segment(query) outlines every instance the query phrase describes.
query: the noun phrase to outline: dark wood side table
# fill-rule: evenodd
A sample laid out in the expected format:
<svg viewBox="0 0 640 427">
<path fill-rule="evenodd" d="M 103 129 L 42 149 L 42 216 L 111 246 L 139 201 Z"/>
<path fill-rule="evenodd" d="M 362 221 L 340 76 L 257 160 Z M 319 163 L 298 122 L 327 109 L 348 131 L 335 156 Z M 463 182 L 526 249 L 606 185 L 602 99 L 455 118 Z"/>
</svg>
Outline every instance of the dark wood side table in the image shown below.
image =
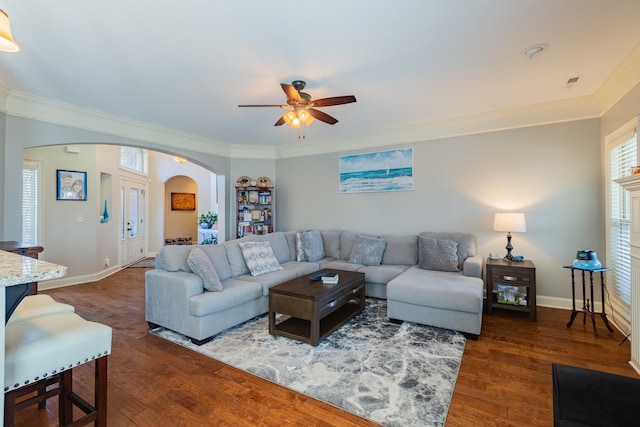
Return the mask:
<svg viewBox="0 0 640 427">
<path fill-rule="evenodd" d="M 589 269 L 578 268 L 570 265 L 563 267 L 571 270 L 572 300 L 572 311 L 570 320 L 567 324 L 567 327 L 571 327 L 578 313 L 582 312 L 584 315 L 582 324 L 586 324 L 586 316 L 590 315 L 593 325 L 594 335 L 598 336 L 595 320 L 595 316 L 598 315 L 602 318 L 609 332 L 614 332 L 608 321 L 605 310 L 605 303 L 604 292 L 605 286 L 604 277 L 604 273 L 613 269 L 609 268 Z M 602 312 L 594 312 L 594 282 L 593 277 L 594 273 L 600 273 L 600 279 Z M 575 271 L 581 271 L 582 281 L 582 286 L 583 304 L 582 309 L 576 311 L 575 282 Z M 589 272 L 590 294 L 590 300 L 586 295 L 586 273 Z"/>
<path fill-rule="evenodd" d="M 530 321 L 537 321 L 536 304 L 536 270 L 535 266 L 531 260 L 525 260 L 522 262 L 506 261 L 502 259 L 487 259 L 486 264 L 486 288 L 487 292 L 486 313 L 491 314 L 493 309 L 497 308 L 530 313 Z"/>
<path fill-rule="evenodd" d="M 23 256 L 27 256 L 38 260 L 39 255 L 37 255 L 45 249 L 41 246 L 33 246 L 27 245 L 17 241 L 0 241 L 0 249 L 5 251 L 15 253 Z M 31 288 L 30 295 L 37 294 L 38 286 L 37 282 L 33 282 Z"/>
</svg>

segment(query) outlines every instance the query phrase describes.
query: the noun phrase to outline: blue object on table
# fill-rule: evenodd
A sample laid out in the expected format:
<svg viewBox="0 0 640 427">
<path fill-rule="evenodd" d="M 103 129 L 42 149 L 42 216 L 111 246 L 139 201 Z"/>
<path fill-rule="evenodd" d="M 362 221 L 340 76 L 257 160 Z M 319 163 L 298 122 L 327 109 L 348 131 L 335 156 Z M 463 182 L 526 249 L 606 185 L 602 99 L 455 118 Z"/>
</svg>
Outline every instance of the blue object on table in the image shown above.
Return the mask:
<svg viewBox="0 0 640 427">
<path fill-rule="evenodd" d="M 575 268 L 591 270 L 596 270 L 602 268 L 602 263 L 598 260 L 596 252 L 591 250 L 578 250 L 576 258 L 573 262 L 573 267 Z"/>
</svg>

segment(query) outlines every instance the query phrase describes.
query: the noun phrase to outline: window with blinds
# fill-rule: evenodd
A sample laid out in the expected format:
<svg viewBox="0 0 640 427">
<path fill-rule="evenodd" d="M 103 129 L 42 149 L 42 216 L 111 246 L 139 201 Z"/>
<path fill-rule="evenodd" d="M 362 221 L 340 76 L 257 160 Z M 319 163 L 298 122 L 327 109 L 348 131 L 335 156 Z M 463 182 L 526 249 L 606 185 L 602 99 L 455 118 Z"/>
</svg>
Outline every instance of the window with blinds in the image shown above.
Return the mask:
<svg viewBox="0 0 640 427">
<path fill-rule="evenodd" d="M 24 162 L 22 178 L 23 183 L 22 200 L 22 243 L 29 245 L 37 245 L 38 243 L 38 174 L 39 167 L 38 163 L 32 162 Z"/>
<path fill-rule="evenodd" d="M 631 283 L 630 239 L 631 216 L 630 194 L 613 180 L 629 175 L 631 167 L 638 164 L 636 129 L 634 128 L 620 134 L 607 143 L 608 171 L 608 223 L 607 236 L 608 242 L 607 267 L 613 268 L 608 277 L 609 297 L 615 314 L 621 322 L 617 322 L 619 326 L 630 325 Z"/>
</svg>

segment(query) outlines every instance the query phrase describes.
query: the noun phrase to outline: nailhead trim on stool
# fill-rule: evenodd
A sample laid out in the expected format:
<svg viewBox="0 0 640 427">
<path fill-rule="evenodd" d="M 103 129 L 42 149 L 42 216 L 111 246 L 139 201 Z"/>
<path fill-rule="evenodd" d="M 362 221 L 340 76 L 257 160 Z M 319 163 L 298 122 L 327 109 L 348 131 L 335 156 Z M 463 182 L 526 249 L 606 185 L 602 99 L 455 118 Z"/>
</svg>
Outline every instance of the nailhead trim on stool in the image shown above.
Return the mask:
<svg viewBox="0 0 640 427">
<path fill-rule="evenodd" d="M 82 423 L 73 425 L 83 425 L 95 420 L 97 425 L 105 425 L 106 419 L 107 359 L 111 351 L 112 329 L 108 326 L 86 320 L 74 313 L 66 312 L 25 320 L 7 325 L 5 339 L 5 426 L 12 425 L 16 399 L 25 394 L 23 387 L 29 392 L 39 386 L 40 382 L 47 381 L 51 384 L 59 384 L 56 388 L 30 399 L 25 404 L 19 403 L 15 407 L 20 408 L 43 400 L 60 393 L 59 406 L 61 426 L 72 422 L 72 403 L 84 411 L 88 416 L 81 419 Z M 95 359 L 96 378 L 95 405 L 91 406 L 72 391 L 72 368 Z"/>
</svg>

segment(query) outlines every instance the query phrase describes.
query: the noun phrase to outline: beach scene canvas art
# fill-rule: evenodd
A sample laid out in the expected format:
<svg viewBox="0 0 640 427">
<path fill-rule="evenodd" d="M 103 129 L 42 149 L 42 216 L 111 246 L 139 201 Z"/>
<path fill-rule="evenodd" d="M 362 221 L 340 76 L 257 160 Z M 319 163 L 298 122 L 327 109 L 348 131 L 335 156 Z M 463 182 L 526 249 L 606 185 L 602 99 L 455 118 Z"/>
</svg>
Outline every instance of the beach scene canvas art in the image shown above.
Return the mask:
<svg viewBox="0 0 640 427">
<path fill-rule="evenodd" d="M 339 172 L 340 178 L 339 191 L 342 193 L 394 191 L 413 190 L 414 186 L 413 171 L 413 148 L 400 149 L 343 156 L 339 157 Z"/>
</svg>

